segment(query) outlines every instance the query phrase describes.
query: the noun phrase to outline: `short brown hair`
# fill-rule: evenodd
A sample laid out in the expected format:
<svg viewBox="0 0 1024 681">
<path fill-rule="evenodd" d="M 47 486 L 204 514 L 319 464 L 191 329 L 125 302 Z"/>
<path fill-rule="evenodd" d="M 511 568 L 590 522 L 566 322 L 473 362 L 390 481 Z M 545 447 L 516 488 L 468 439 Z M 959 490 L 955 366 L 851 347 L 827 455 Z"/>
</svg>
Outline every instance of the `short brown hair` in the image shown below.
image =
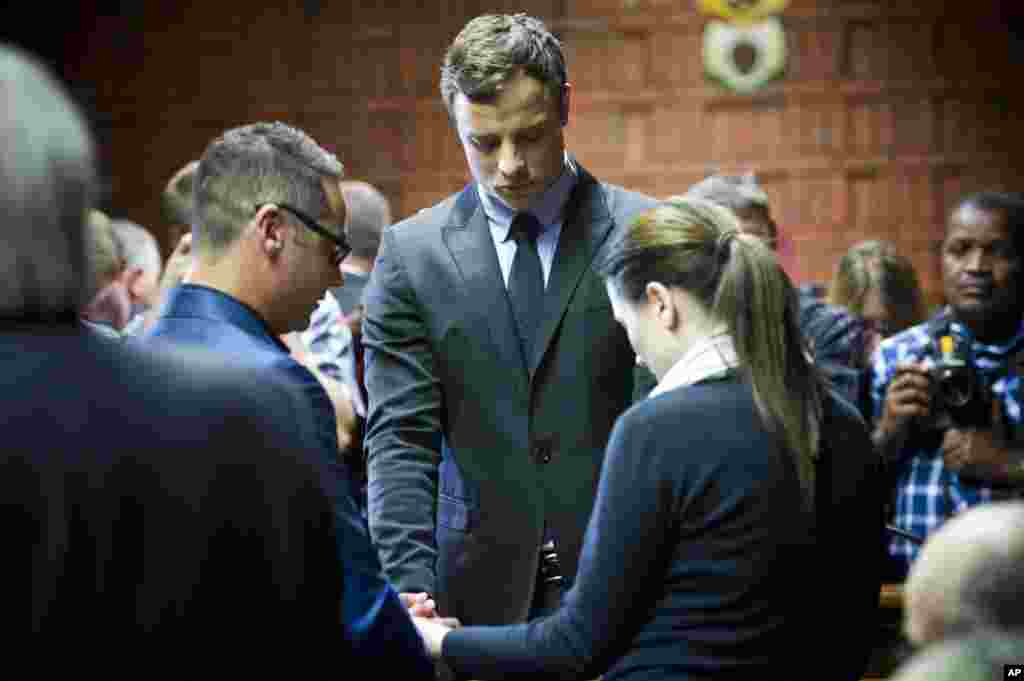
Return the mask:
<svg viewBox="0 0 1024 681">
<path fill-rule="evenodd" d="M 228 130 L 208 145 L 199 163 L 194 181 L 195 216 L 193 249 L 217 254 L 238 238 L 241 228 L 260 203 L 286 203 L 312 215 L 320 215 L 329 203 L 322 183 L 324 179 L 340 180 L 345 169 L 335 156 L 322 148 L 307 133 L 280 122 L 262 122 Z"/>
<path fill-rule="evenodd" d="M 482 15 L 471 20 L 456 37 L 447 51 L 441 72 L 440 87 L 442 97 L 450 118 L 454 120 L 454 101 L 456 94 L 461 93 L 472 101 L 488 101 L 498 94 L 498 86 L 516 75 L 520 70 L 544 84 L 552 95 L 560 98 L 567 80 L 565 61 L 560 42 L 539 19 L 520 13 L 512 15 Z"/>
</svg>

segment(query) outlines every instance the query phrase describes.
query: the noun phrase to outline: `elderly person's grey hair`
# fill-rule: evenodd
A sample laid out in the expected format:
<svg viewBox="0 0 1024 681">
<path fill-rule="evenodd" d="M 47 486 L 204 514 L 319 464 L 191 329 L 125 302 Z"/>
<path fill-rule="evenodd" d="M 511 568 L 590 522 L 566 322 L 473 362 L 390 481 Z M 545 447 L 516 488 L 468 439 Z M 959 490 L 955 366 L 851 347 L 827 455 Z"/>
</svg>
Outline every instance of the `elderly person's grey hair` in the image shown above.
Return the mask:
<svg viewBox="0 0 1024 681">
<path fill-rule="evenodd" d="M 1020 665 L 1024 657 L 1024 639 L 1019 632 L 1010 633 L 997 631 L 983 630 L 965 637 L 950 638 L 923 649 L 906 662 L 890 677 L 891 681 L 985 681 L 1007 678 L 1004 674 L 1004 665 Z"/>
<path fill-rule="evenodd" d="M 131 221 L 122 219 L 111 220 L 111 226 L 125 259 L 125 265 L 129 268 L 138 268 L 144 271 L 153 273 L 155 277 L 159 278 L 163 264 L 159 245 L 155 237 L 144 227 Z"/>
<path fill-rule="evenodd" d="M 904 628 L 910 641 L 920 645 L 984 629 L 1024 632 L 1024 611 L 1019 605 L 1024 583 L 1024 501 L 1008 500 L 990 502 L 972 507 L 952 518 L 928 537 L 919 556 L 912 565 L 905 584 Z"/>
<path fill-rule="evenodd" d="M 712 175 L 693 185 L 687 190 L 686 197 L 704 199 L 725 207 L 736 213 L 757 209 L 769 212 L 769 201 L 767 195 L 758 183 L 755 176 L 751 174 L 745 175 Z"/>
<path fill-rule="evenodd" d="M 195 224 L 193 228 L 197 238 L 194 249 L 217 257 L 240 236 L 242 228 L 255 214 L 257 206 L 264 203 L 285 203 L 313 216 L 322 215 L 328 208 L 328 200 L 322 181 L 339 181 L 345 169 L 336 157 L 322 148 L 304 132 L 280 122 L 268 123 L 262 122 L 229 130 L 209 144 L 200 160 L 194 179 Z"/>
<path fill-rule="evenodd" d="M 24 52 L 9 45 L 0 45 L 0 198 L 0 212 L 4 217 L 0 248 L 0 318 L 36 321 L 75 319 L 85 291 L 88 275 L 85 260 L 85 227 L 87 211 L 92 202 L 96 182 L 93 161 L 93 144 L 82 115 L 62 86 L 42 64 Z"/>
</svg>

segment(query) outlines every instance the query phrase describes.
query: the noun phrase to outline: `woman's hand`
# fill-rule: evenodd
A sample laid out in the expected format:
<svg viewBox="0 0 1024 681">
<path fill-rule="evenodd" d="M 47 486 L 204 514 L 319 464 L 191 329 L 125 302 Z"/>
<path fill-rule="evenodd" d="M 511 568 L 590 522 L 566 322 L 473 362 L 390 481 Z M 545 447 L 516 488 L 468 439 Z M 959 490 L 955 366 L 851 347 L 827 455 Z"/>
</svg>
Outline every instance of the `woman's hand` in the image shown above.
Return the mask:
<svg viewBox="0 0 1024 681">
<path fill-rule="evenodd" d="M 454 628 L 445 623 L 452 620 L 443 620 L 439 618 L 429 619 L 421 617 L 413 617 L 413 621 L 428 651 L 432 658 L 437 659 L 441 658 L 444 637 Z"/>
</svg>

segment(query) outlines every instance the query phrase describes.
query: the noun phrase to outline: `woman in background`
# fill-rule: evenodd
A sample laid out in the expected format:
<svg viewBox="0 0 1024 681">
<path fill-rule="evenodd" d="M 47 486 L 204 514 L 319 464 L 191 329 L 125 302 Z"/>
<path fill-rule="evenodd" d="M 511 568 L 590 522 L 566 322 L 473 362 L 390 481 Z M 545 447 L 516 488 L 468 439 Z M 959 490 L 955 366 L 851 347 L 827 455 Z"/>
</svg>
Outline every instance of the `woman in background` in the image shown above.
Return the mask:
<svg viewBox="0 0 1024 681">
<path fill-rule="evenodd" d="M 707 201 L 681 198 L 668 201 L 639 216 L 610 243 L 601 267 L 615 317 L 625 328 L 638 357 L 660 380 L 652 395 L 621 415 L 611 436 L 575 582 L 556 614 L 521 625 L 449 629 L 434 620 L 416 619 L 429 649 L 459 674 L 476 679 L 517 677 L 603 679 L 857 679 L 863 673 L 875 631 L 883 537 L 880 467 L 863 422 L 848 404 L 834 397 L 810 360 L 799 329 L 796 291 L 773 255 L 756 237 L 741 234 L 734 214 Z"/>
<path fill-rule="evenodd" d="M 827 302 L 845 307 L 865 321 L 865 364 L 869 359 L 882 339 L 924 321 L 925 315 L 923 297 L 913 265 L 908 259 L 898 254 L 893 243 L 877 240 L 868 240 L 854 245 L 842 258 L 829 288 Z"/>
</svg>

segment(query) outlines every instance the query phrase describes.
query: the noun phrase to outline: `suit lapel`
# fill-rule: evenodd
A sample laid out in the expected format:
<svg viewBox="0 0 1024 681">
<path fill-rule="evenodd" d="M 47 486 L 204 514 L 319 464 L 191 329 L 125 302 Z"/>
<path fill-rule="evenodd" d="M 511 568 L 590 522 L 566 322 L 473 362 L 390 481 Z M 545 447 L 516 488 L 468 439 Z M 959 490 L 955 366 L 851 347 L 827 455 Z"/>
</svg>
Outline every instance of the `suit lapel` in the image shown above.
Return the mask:
<svg viewBox="0 0 1024 681">
<path fill-rule="evenodd" d="M 487 320 L 492 342 L 497 349 L 497 360 L 500 365 L 521 367 L 522 388 L 528 385 L 528 376 L 519 343 L 512 310 L 486 218 L 480 205 L 475 186 L 470 183 L 457 199 L 448 224 L 442 229 L 442 237 L 464 282 L 464 304 Z"/>
<path fill-rule="evenodd" d="M 612 225 L 612 219 L 608 212 L 603 190 L 599 183 L 580 166 L 579 179 L 569 199 L 545 297 L 545 312 L 529 367 L 531 374 L 538 367 L 564 316 L 582 277 L 592 262 L 597 250 L 606 238 Z"/>
</svg>

